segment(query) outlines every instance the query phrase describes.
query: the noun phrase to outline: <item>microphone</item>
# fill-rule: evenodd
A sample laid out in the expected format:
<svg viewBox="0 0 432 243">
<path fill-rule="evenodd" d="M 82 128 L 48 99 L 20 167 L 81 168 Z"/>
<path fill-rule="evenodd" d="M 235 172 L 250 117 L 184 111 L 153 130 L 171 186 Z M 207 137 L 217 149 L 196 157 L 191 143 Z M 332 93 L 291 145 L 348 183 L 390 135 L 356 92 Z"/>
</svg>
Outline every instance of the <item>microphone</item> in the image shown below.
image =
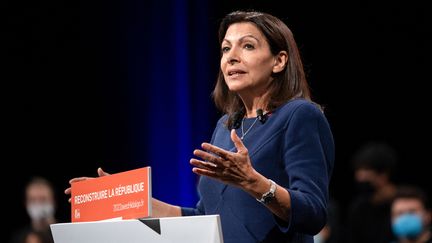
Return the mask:
<svg viewBox="0 0 432 243">
<path fill-rule="evenodd" d="M 262 109 L 257 109 L 256 111 L 258 120 L 263 124 L 266 122 L 267 118 L 267 114 L 264 114 Z"/>
</svg>

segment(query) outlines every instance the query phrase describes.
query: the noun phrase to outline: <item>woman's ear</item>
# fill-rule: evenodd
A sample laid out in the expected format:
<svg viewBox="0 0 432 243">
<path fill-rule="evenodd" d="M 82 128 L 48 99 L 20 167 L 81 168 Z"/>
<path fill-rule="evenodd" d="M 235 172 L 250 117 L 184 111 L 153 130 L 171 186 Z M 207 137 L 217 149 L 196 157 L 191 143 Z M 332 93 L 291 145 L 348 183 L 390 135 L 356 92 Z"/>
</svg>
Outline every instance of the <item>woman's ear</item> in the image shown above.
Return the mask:
<svg viewBox="0 0 432 243">
<path fill-rule="evenodd" d="M 288 55 L 286 51 L 280 51 L 275 57 L 275 62 L 273 68 L 273 73 L 278 73 L 284 70 L 285 67 L 287 63 L 288 59 Z"/>
</svg>

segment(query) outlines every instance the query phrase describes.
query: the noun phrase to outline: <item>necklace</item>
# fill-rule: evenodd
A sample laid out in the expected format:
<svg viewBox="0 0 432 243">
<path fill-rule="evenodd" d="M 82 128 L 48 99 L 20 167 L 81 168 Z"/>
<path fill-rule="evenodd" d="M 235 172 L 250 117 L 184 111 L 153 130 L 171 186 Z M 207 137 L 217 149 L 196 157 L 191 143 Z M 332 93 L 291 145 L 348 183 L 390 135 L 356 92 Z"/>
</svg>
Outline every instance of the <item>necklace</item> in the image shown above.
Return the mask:
<svg viewBox="0 0 432 243">
<path fill-rule="evenodd" d="M 252 128 L 258 120 L 258 117 L 257 117 L 250 127 L 245 131 L 247 132 L 244 132 L 244 122 L 245 118 L 244 117 L 241 124 L 241 128 L 242 136 L 240 138 L 242 141 L 246 135 Z"/>
</svg>

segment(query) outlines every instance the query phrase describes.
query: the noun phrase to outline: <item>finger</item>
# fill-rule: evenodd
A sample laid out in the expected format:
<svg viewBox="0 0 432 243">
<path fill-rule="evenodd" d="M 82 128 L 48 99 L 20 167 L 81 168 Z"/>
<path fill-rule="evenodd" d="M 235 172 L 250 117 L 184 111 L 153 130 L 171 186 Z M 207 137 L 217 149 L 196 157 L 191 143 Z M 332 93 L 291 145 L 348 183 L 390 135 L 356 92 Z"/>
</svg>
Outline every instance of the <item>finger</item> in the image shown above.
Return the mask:
<svg viewBox="0 0 432 243">
<path fill-rule="evenodd" d="M 197 149 L 195 150 L 194 150 L 193 154 L 198 157 L 202 158 L 203 160 L 211 162 L 216 165 L 221 163 L 220 159 L 214 155 L 202 150 Z"/>
<path fill-rule="evenodd" d="M 97 172 L 99 176 L 99 177 L 106 176 L 110 175 L 110 174 L 104 171 L 103 170 L 100 166 L 97 170 Z"/>
<path fill-rule="evenodd" d="M 232 159 L 231 152 L 227 151 L 223 149 L 208 143 L 203 143 L 202 146 L 202 148 L 208 151 L 218 155 L 219 156 L 225 159 L 231 160 Z"/>
<path fill-rule="evenodd" d="M 197 167 L 206 169 L 211 170 L 215 169 L 216 167 L 217 169 L 217 165 L 213 163 L 209 162 L 207 162 L 195 159 L 191 159 L 190 161 L 190 165 L 191 164 Z"/>
<path fill-rule="evenodd" d="M 232 129 L 231 132 L 231 138 L 236 148 L 239 153 L 244 153 L 246 151 L 247 153 L 247 149 L 244 145 L 242 141 L 238 136 L 234 129 Z"/>
<path fill-rule="evenodd" d="M 193 172 L 199 175 L 206 176 L 213 178 L 219 178 L 216 173 L 216 172 L 204 169 L 198 168 L 197 169 L 196 167 L 192 169 Z"/>
<path fill-rule="evenodd" d="M 80 181 L 88 180 L 89 179 L 94 179 L 90 177 L 76 177 L 78 178 L 74 178 L 69 181 L 70 184 Z"/>
<path fill-rule="evenodd" d="M 69 197 L 68 202 L 71 203 L 71 198 L 70 199 Z"/>
<path fill-rule="evenodd" d="M 71 194 L 71 187 L 70 187 L 66 189 L 65 189 L 64 193 L 67 194 Z"/>
</svg>

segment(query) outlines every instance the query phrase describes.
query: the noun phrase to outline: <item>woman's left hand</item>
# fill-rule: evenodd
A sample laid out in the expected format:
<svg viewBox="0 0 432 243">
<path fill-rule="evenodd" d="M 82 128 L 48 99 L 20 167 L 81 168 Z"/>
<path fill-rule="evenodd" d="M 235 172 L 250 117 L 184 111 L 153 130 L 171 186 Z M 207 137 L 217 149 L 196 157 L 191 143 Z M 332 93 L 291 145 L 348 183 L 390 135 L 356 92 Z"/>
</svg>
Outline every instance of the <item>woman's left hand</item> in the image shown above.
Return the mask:
<svg viewBox="0 0 432 243">
<path fill-rule="evenodd" d="M 246 188 L 254 184 L 259 178 L 258 174 L 252 166 L 248 151 L 234 130 L 231 130 L 231 138 L 238 152 L 231 152 L 208 143 L 203 143 L 202 146 L 203 150 L 196 149 L 193 154 L 198 157 L 202 158 L 204 160 L 192 159 L 191 158 L 190 163 L 195 166 L 192 171 L 197 174 L 207 176 L 221 181 L 225 183 L 241 187 L 242 188 Z"/>
</svg>

